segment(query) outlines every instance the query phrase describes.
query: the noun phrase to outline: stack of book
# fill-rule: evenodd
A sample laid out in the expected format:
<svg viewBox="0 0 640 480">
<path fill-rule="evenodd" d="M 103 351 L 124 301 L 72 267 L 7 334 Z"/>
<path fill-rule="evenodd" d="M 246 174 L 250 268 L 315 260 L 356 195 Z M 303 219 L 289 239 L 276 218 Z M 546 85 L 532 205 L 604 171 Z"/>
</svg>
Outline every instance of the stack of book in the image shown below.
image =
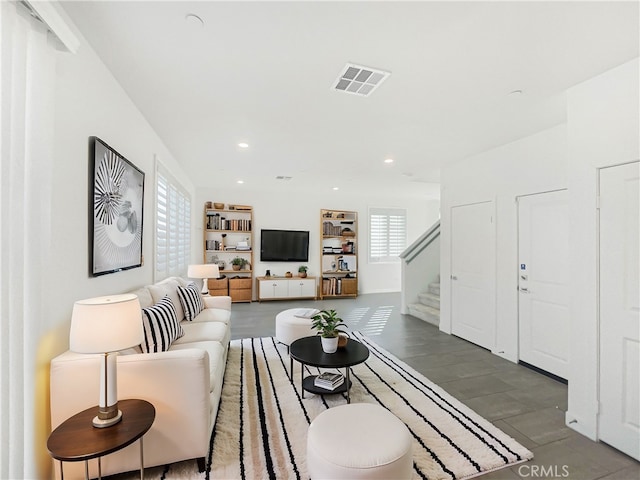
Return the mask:
<svg viewBox="0 0 640 480">
<path fill-rule="evenodd" d="M 250 251 L 250 246 L 249 246 L 247 241 L 239 241 L 236 246 L 236 250 L 241 251 Z"/>
<path fill-rule="evenodd" d="M 315 378 L 314 383 L 315 387 L 320 387 L 329 390 L 333 390 L 343 384 L 345 380 L 343 375 L 337 373 L 323 372 Z"/>
</svg>

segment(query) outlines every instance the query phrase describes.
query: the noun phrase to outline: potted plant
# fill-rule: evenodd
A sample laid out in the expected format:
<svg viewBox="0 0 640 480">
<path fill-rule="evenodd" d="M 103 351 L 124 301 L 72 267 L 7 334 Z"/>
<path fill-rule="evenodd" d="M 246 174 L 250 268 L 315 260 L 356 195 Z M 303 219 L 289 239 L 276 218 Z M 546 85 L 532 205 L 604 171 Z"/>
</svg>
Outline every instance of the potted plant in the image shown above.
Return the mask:
<svg viewBox="0 0 640 480">
<path fill-rule="evenodd" d="M 248 262 L 245 258 L 239 257 L 234 257 L 231 262 L 233 270 L 241 270 Z"/>
<path fill-rule="evenodd" d="M 298 276 L 302 278 L 306 278 L 307 277 L 307 273 L 308 267 L 306 266 L 300 266 L 298 269 L 299 274 Z"/>
<path fill-rule="evenodd" d="M 337 350 L 339 334 L 344 331 L 338 328 L 340 325 L 344 325 L 343 320 L 338 315 L 336 311 L 332 309 L 333 310 L 322 310 L 320 311 L 312 317 L 312 324 L 311 328 L 317 330 L 317 334 L 321 336 L 322 347 L 325 353 L 333 353 Z"/>
</svg>

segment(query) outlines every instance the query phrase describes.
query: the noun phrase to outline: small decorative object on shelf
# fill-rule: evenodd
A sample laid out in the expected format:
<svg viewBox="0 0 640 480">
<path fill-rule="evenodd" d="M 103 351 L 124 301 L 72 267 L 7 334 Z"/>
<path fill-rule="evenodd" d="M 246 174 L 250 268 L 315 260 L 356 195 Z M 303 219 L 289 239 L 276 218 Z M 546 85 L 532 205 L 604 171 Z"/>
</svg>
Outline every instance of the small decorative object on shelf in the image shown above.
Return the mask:
<svg viewBox="0 0 640 480">
<path fill-rule="evenodd" d="M 299 277 L 304 278 L 308 277 L 307 276 L 307 273 L 308 267 L 306 266 L 300 266 L 298 269 Z"/>
<path fill-rule="evenodd" d="M 325 353 L 335 353 L 338 347 L 339 333 L 346 333 L 338 327 L 344 325 L 344 321 L 340 318 L 335 310 L 331 309 L 332 310 L 322 310 L 320 311 L 312 317 L 312 324 L 311 328 L 317 330 L 317 334 L 321 336 L 322 348 Z"/>
<path fill-rule="evenodd" d="M 244 258 L 240 257 L 236 257 L 231 260 L 232 268 L 237 271 L 243 269 L 246 264 L 250 263 Z"/>
<path fill-rule="evenodd" d="M 292 272 L 288 271 L 285 273 L 285 277 L 287 278 L 291 278 L 293 276 Z"/>
</svg>

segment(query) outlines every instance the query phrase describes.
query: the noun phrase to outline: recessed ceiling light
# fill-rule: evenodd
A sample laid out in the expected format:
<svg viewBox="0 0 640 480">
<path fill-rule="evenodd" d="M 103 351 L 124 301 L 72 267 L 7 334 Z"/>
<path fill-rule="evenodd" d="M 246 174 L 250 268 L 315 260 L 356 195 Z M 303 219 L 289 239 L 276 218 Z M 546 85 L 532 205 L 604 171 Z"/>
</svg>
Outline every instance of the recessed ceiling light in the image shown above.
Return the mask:
<svg viewBox="0 0 640 480">
<path fill-rule="evenodd" d="M 204 20 L 196 14 L 190 13 L 186 15 L 185 16 L 185 20 L 191 25 L 199 27 L 203 27 L 204 25 Z"/>
<path fill-rule="evenodd" d="M 335 190 L 339 190 L 339 187 L 335 186 L 332 188 L 335 192 Z"/>
<path fill-rule="evenodd" d="M 237 143 L 238 147 L 245 149 L 249 147 L 249 144 L 244 142 Z"/>
<path fill-rule="evenodd" d="M 519 90 L 514 90 L 509 93 L 509 96 L 515 97 L 519 96 L 523 94 L 523 91 L 518 89 Z"/>
<path fill-rule="evenodd" d="M 389 164 L 393 163 L 395 161 L 391 158 L 388 158 L 384 160 L 384 163 Z"/>
<path fill-rule="evenodd" d="M 239 184 L 243 184 L 245 182 L 242 180 L 237 180 L 238 185 Z"/>
</svg>

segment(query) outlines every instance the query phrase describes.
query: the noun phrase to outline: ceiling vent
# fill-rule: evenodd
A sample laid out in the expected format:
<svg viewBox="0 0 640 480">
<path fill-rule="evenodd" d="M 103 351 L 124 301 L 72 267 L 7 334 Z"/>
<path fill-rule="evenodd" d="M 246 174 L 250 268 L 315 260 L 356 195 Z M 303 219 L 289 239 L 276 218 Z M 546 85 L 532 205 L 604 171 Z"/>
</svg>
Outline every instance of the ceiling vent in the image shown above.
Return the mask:
<svg viewBox="0 0 640 480">
<path fill-rule="evenodd" d="M 292 177 L 291 176 L 287 176 L 279 175 L 275 177 L 277 178 L 275 179 L 280 180 L 288 181 L 292 179 Z"/>
<path fill-rule="evenodd" d="M 391 73 L 368 67 L 347 63 L 342 72 L 334 83 L 332 88 L 337 91 L 362 96 L 369 96 Z"/>
</svg>

